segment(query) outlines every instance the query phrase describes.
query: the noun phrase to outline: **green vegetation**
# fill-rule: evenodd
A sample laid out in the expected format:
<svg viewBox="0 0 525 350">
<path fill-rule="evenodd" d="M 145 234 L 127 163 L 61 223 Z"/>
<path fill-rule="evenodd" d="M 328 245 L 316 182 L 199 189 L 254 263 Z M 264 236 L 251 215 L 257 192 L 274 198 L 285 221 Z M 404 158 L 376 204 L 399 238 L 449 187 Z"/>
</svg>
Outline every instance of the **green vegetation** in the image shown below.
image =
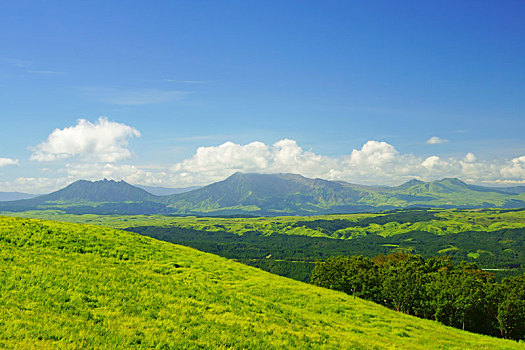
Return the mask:
<svg viewBox="0 0 525 350">
<path fill-rule="evenodd" d="M 245 212 L 257 215 L 308 215 L 324 213 L 344 213 L 374 211 L 389 209 L 413 207 L 470 208 L 488 208 L 493 207 L 510 208 L 525 207 L 525 193 L 469 185 L 457 179 L 445 179 L 426 183 L 421 181 L 410 181 L 400 186 L 394 187 L 378 186 L 374 187 L 354 185 L 344 182 L 328 181 L 320 179 L 310 179 L 294 174 L 248 174 L 236 173 L 227 179 L 191 192 L 167 197 L 165 202 L 178 213 L 198 213 L 210 215 L 225 215 Z"/>
<path fill-rule="evenodd" d="M 377 186 L 373 187 L 356 185 L 339 181 L 328 181 L 320 179 L 311 179 L 295 174 L 247 174 L 237 173 L 224 180 L 192 191 L 166 196 L 156 196 L 122 181 L 78 181 L 58 191 L 31 199 L 8 202 L 0 202 L 0 208 L 6 211 L 20 211 L 50 209 L 64 210 L 67 214 L 119 214 L 123 215 L 154 214 L 205 215 L 209 216 L 242 215 L 270 216 L 283 215 L 305 215 L 368 212 L 404 208 L 424 207 L 433 208 L 525 208 L 525 192 L 520 188 L 492 188 L 469 185 L 457 179 L 444 179 L 427 183 L 413 180 L 396 187 Z"/>
<path fill-rule="evenodd" d="M 205 231 L 226 232 L 241 235 L 247 232 L 257 231 L 264 235 L 282 234 L 343 239 L 351 239 L 363 237 L 370 234 L 376 234 L 385 237 L 418 231 L 439 235 L 459 234 L 465 232 L 493 232 L 504 229 L 516 229 L 525 228 L 525 209 L 477 209 L 473 210 L 443 209 L 409 209 L 374 213 L 308 216 L 256 217 L 212 217 L 153 215 L 109 215 L 87 214 L 80 215 L 70 214 L 63 210 L 37 210 L 17 212 L 3 212 L 4 215 L 93 224 L 117 228 L 124 228 L 142 226 L 167 226 Z"/>
<path fill-rule="evenodd" d="M 465 232 L 459 235 L 438 236 L 423 232 L 417 232 L 385 237 L 373 234 L 358 239 L 346 240 L 287 235 L 276 235 L 264 236 L 257 232 L 247 232 L 240 236 L 225 232 L 201 231 L 184 228 L 147 226 L 130 228 L 128 230 L 162 240 L 193 247 L 202 251 L 210 252 L 254 266 L 281 275 L 303 281 L 308 281 L 313 264 L 317 260 L 324 260 L 331 256 L 352 255 L 364 255 L 370 257 L 380 254 L 387 254 L 398 251 L 419 253 L 426 257 L 441 255 L 447 256 L 457 263 L 464 260 L 478 263 L 484 269 L 500 269 L 495 272 L 499 278 L 523 273 L 525 265 L 525 229 L 503 230 L 492 232 Z M 479 256 L 472 256 L 471 252 L 481 247 L 490 250 L 490 253 L 479 253 Z M 512 245 L 500 242 L 513 241 Z"/>
<path fill-rule="evenodd" d="M 492 274 L 479 269 L 476 265 L 463 263 L 454 266 L 449 259 L 443 257 L 424 259 L 419 255 L 396 253 L 389 255 L 380 255 L 372 259 L 361 256 L 331 258 L 323 262 L 317 262 L 311 277 L 311 283 L 343 292 L 382 304 L 392 309 L 420 317 L 439 321 L 447 325 L 479 333 L 519 340 L 525 340 L 525 275 L 504 279 L 502 283 L 496 283 Z"/>
<path fill-rule="evenodd" d="M 416 349 L 443 348 L 510 349 L 523 347 L 515 342 L 474 334 L 443 326 L 433 321 L 418 319 L 351 296 L 273 275 L 223 258 L 184 247 L 158 241 L 132 233 L 94 226 L 18 218 L 0 217 L 0 348 L 235 348 L 281 349 L 286 348 L 411 348 Z M 508 304 L 507 309 L 520 306 Z"/>
<path fill-rule="evenodd" d="M 453 262 L 458 263 L 463 260 L 477 263 L 482 269 L 494 269 L 498 280 L 506 276 L 518 275 L 525 271 L 525 210 L 405 210 L 372 214 L 355 214 L 302 217 L 222 218 L 180 217 L 153 215 L 122 216 L 118 215 L 79 215 L 65 214 L 60 211 L 36 211 L 16 213 L 11 215 L 102 225 L 125 229 L 170 242 L 184 245 L 239 261 L 281 275 L 308 282 L 315 260 L 324 260 L 331 256 L 354 255 L 374 256 L 399 251 L 420 254 L 427 258 L 439 255 L 449 256 Z"/>
</svg>

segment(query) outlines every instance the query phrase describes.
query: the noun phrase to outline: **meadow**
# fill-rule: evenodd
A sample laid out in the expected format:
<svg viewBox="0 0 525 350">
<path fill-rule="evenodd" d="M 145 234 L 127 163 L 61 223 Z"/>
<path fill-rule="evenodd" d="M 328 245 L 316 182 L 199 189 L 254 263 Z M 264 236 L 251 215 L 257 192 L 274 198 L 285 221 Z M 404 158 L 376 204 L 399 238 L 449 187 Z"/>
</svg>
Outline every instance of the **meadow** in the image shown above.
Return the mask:
<svg viewBox="0 0 525 350">
<path fill-rule="evenodd" d="M 190 248 L 159 241 L 133 233 L 98 226 L 0 216 L 0 348 L 40 349 L 73 348 L 190 348 L 226 349 L 231 348 L 277 349 L 290 348 L 314 349 L 367 348 L 411 348 L 418 349 L 439 348 L 514 349 L 523 348 L 523 344 L 457 330 L 429 320 L 418 319 L 348 295 L 281 277 L 220 257 Z"/>
</svg>

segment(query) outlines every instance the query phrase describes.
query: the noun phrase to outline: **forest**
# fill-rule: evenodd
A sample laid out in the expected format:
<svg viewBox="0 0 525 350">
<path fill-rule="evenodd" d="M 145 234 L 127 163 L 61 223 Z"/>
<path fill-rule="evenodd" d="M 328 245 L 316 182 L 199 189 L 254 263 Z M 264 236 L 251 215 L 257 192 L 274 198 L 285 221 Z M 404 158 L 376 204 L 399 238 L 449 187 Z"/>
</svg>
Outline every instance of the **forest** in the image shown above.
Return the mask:
<svg viewBox="0 0 525 350">
<path fill-rule="evenodd" d="M 363 255 L 371 258 L 379 254 L 387 254 L 400 251 L 420 254 L 427 258 L 438 255 L 447 256 L 454 262 L 458 263 L 463 260 L 477 263 L 480 267 L 493 269 L 498 280 L 504 277 L 523 273 L 525 265 L 525 229 L 504 229 L 492 232 L 469 231 L 454 235 L 437 235 L 426 232 L 418 231 L 384 237 L 374 233 L 357 239 L 346 240 L 321 237 L 313 237 L 294 235 L 275 234 L 267 236 L 257 231 L 248 231 L 241 235 L 222 231 L 208 231 L 172 226 L 140 226 L 128 228 L 127 230 L 169 242 L 184 245 L 232 259 L 284 276 L 307 282 L 316 260 L 324 260 L 330 257 L 348 255 Z"/>
<path fill-rule="evenodd" d="M 482 270 L 475 264 L 462 262 L 454 265 L 448 257 L 433 257 L 425 259 L 420 255 L 399 253 L 379 255 L 371 259 L 363 256 L 344 256 L 317 262 L 311 276 L 311 283 L 379 303 L 395 310 L 419 317 L 438 321 L 446 325 L 474 332 L 516 340 L 525 340 L 525 274 L 503 279 L 500 283 L 496 282 L 493 274 Z"/>
</svg>

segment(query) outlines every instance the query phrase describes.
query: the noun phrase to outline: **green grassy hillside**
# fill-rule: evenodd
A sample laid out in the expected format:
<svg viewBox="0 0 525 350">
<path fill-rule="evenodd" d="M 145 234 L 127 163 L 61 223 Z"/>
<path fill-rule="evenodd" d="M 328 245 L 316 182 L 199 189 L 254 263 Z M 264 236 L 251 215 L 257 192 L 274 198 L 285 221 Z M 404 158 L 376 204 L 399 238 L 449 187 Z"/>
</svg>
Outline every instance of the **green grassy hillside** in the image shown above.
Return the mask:
<svg viewBox="0 0 525 350">
<path fill-rule="evenodd" d="M 18 218 L 0 217 L 0 348 L 161 348 L 262 348 L 266 349 L 297 348 L 404 348 L 427 349 L 474 348 L 478 349 L 523 348 L 523 344 L 469 333 L 443 326 L 435 322 L 417 319 L 344 294 L 280 277 L 209 254 L 130 233 L 102 227 Z"/>
</svg>

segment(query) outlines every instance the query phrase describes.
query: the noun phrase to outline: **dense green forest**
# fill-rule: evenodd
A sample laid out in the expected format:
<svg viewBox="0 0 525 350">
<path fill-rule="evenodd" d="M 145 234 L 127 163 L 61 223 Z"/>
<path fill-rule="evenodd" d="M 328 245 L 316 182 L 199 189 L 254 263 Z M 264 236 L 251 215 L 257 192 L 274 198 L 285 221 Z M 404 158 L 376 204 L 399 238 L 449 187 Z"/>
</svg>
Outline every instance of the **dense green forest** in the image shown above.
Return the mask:
<svg viewBox="0 0 525 350">
<path fill-rule="evenodd" d="M 395 253 L 387 255 L 379 255 L 371 259 L 363 256 L 354 256 L 330 258 L 322 262 L 317 262 L 312 272 L 311 282 L 316 285 L 337 290 L 384 305 L 394 310 L 424 318 L 436 320 L 446 325 L 474 332 L 517 340 L 525 340 L 525 274 L 505 279 L 500 283 L 496 282 L 493 274 L 479 269 L 477 265 L 463 262 L 454 266 L 448 257 L 434 257 L 425 259 L 418 255 L 402 253 Z"/>
<path fill-rule="evenodd" d="M 385 237 L 375 234 L 352 240 L 339 240 L 327 238 L 286 235 L 275 235 L 265 236 L 257 231 L 247 232 L 240 236 L 228 232 L 195 230 L 187 228 L 147 226 L 129 228 L 128 230 L 162 240 L 184 245 L 232 259 L 281 275 L 303 281 L 308 281 L 314 262 L 336 256 L 361 254 L 369 257 L 401 251 L 421 254 L 426 257 L 431 257 L 439 253 L 443 256 L 449 256 L 453 262 L 467 261 L 475 262 L 481 267 L 494 270 L 499 279 L 505 276 L 522 274 L 525 266 L 525 229 L 508 229 L 491 232 L 464 232 L 460 235 L 439 236 L 423 232 L 414 232 Z M 512 249 L 512 254 L 507 250 Z"/>
<path fill-rule="evenodd" d="M 133 233 L 97 226 L 18 218 L 0 217 L 0 348 L 77 349 L 153 348 L 164 349 L 227 349 L 231 348 L 274 349 L 408 348 L 415 349 L 441 348 L 452 349 L 519 349 L 524 344 L 471 333 L 444 326 L 434 321 L 416 318 L 346 294 L 281 277 L 213 255 L 182 246 L 159 241 Z"/>
</svg>

